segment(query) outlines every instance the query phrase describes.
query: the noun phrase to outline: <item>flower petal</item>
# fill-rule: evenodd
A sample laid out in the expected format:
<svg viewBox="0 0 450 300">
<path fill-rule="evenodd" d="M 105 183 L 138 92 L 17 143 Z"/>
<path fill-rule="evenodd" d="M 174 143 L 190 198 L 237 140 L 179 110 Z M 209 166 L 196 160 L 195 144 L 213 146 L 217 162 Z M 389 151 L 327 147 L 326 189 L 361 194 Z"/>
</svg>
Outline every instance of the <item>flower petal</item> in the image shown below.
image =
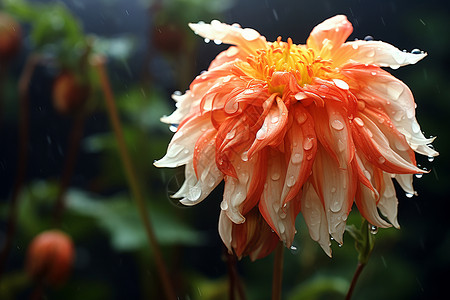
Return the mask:
<svg viewBox="0 0 450 300">
<path fill-rule="evenodd" d="M 316 133 L 314 129 L 314 121 L 312 117 L 304 107 L 300 104 L 291 106 L 291 118 L 293 118 L 292 124 L 286 134 L 285 141 L 287 151 L 285 155 L 288 162 L 285 176 L 283 189 L 281 196 L 280 204 L 285 204 L 294 198 L 300 191 L 303 185 L 310 175 L 313 163 L 316 155 L 317 147 L 317 142 Z"/>
<path fill-rule="evenodd" d="M 295 219 L 300 210 L 297 204 L 293 201 L 285 205 L 280 200 L 285 176 L 284 172 L 285 168 L 285 159 L 284 154 L 275 150 L 272 150 L 268 158 L 268 168 L 264 188 L 259 204 L 259 209 L 262 215 L 268 224 L 277 234 L 287 247 L 291 246 L 296 231 L 295 228 Z"/>
<path fill-rule="evenodd" d="M 395 228 L 400 228 L 397 219 L 397 215 L 398 201 L 396 195 L 395 188 L 390 174 L 386 173 L 383 174 L 384 188 L 382 192 L 381 192 L 379 201 L 377 206 L 380 211 L 389 221 Z"/>
<path fill-rule="evenodd" d="M 181 123 L 168 146 L 167 153 L 164 157 L 153 163 L 157 167 L 168 167 L 172 168 L 187 164 L 188 162 L 192 161 L 195 144 L 198 139 L 203 133 L 202 128 L 208 128 L 211 126 L 209 118 L 209 115 L 197 116 L 198 115 L 193 115 Z"/>
<path fill-rule="evenodd" d="M 303 194 L 301 200 L 301 210 L 309 230 L 310 235 L 313 240 L 318 242 L 327 255 L 331 257 L 331 245 L 329 237 L 327 218 L 322 203 L 313 186 L 310 182 L 306 182 L 303 188 Z"/>
<path fill-rule="evenodd" d="M 353 30 L 352 24 L 348 21 L 346 16 L 342 15 L 337 15 L 324 21 L 315 27 L 313 29 L 307 41 L 307 46 L 316 50 L 321 50 L 323 46 L 327 44 L 327 40 L 331 42 L 330 49 L 336 49 L 340 47 L 345 41 L 352 32 Z"/>
<path fill-rule="evenodd" d="M 196 24 L 192 23 L 189 24 L 190 28 L 197 34 L 205 38 L 219 42 L 236 45 L 241 50 L 249 54 L 255 54 L 257 49 L 265 49 L 267 45 L 265 37 L 261 36 L 256 30 L 249 28 L 242 28 L 236 25 L 229 25 L 213 19 L 209 25 L 202 22 Z"/>
<path fill-rule="evenodd" d="M 410 90 L 405 84 L 388 73 L 375 66 L 362 66 L 358 64 L 345 66 L 340 72 L 349 78 L 350 89 L 358 99 L 362 99 L 368 104 L 375 108 L 382 107 L 399 132 L 403 134 L 410 145 L 415 151 L 421 154 L 429 156 L 436 156 L 440 154 L 428 146 L 434 139 L 425 138 L 415 117 L 415 104 L 413 96 Z"/>
<path fill-rule="evenodd" d="M 283 140 L 287 122 L 288 116 L 288 111 L 284 103 L 280 97 L 276 97 L 276 104 L 274 103 L 271 107 L 261 127 L 256 134 L 256 138 L 251 146 L 248 151 L 248 156 L 251 157 L 255 153 L 261 149 L 268 145 L 275 146 L 279 145 Z"/>
<path fill-rule="evenodd" d="M 318 147 L 316 158 L 313 166 L 312 177 L 312 182 L 317 193 L 323 204 L 328 223 L 328 230 L 331 235 L 338 243 L 343 244 L 343 239 L 342 237 L 345 230 L 346 220 L 351 208 L 355 193 L 356 175 L 351 168 L 344 169 L 340 168 L 336 161 L 327 153 L 323 147 Z"/>
<path fill-rule="evenodd" d="M 370 41 L 358 40 L 360 41 L 348 42 L 344 44 L 334 53 L 333 60 L 334 65 L 339 66 L 351 62 L 356 62 L 364 64 L 373 64 L 382 67 L 390 67 L 394 69 L 410 64 L 414 64 L 424 58 L 428 54 L 424 53 L 416 54 L 404 52 L 393 46 L 391 44 L 380 41 Z"/>
</svg>

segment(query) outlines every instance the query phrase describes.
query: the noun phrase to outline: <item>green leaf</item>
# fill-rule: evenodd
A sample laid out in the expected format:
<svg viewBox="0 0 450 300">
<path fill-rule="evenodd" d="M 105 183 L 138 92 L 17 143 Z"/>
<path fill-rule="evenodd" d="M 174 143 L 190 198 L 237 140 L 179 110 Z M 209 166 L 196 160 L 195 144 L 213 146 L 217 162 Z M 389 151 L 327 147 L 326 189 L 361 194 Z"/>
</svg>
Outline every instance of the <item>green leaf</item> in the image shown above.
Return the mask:
<svg viewBox="0 0 450 300">
<path fill-rule="evenodd" d="M 329 277 L 319 276 L 305 282 L 299 286 L 292 292 L 288 298 L 290 300 L 304 300 L 327 299 L 327 300 L 334 299 L 341 299 L 346 294 L 348 287 L 349 283 L 345 279 L 338 277 Z"/>
<path fill-rule="evenodd" d="M 346 231 L 348 231 L 355 241 L 355 247 L 358 253 L 358 260 L 361 264 L 365 264 L 368 262 L 369 258 L 374 246 L 374 236 L 371 232 L 371 225 L 364 219 L 362 223 L 360 228 L 358 228 L 354 225 L 350 225 L 346 226 Z"/>
<path fill-rule="evenodd" d="M 67 208 L 72 212 L 95 219 L 98 225 L 109 233 L 112 244 L 116 249 L 124 251 L 147 247 L 148 244 L 145 232 L 134 203 L 128 197 L 121 195 L 108 198 L 103 198 L 78 190 L 71 190 L 67 195 Z M 191 246 L 200 244 L 202 240 L 202 234 L 191 229 L 172 214 L 161 209 L 157 206 L 152 206 L 151 217 L 157 239 L 163 245 L 182 244 Z"/>
</svg>

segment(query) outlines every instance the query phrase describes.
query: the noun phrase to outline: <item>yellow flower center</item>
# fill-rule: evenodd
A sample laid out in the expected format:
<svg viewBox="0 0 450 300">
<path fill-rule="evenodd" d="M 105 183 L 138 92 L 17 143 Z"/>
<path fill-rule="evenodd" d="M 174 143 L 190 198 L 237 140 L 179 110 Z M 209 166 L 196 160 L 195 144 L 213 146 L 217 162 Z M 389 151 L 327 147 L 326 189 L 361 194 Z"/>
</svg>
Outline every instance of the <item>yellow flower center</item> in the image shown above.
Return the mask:
<svg viewBox="0 0 450 300">
<path fill-rule="evenodd" d="M 318 77 L 324 79 L 329 78 L 329 73 L 333 72 L 331 66 L 333 61 L 321 59 L 314 50 L 303 45 L 296 45 L 292 43 L 292 39 L 289 37 L 287 42 L 282 42 L 279 36 L 276 42 L 271 43 L 267 49 L 258 50 L 256 55 L 250 55 L 245 62 L 241 62 L 238 66 L 249 76 L 253 78 L 266 81 L 270 92 L 272 93 L 277 92 L 282 94 L 285 87 L 272 82 L 272 76 L 274 72 L 289 72 L 294 76 L 298 84 L 301 86 L 311 83 L 314 77 Z"/>
</svg>

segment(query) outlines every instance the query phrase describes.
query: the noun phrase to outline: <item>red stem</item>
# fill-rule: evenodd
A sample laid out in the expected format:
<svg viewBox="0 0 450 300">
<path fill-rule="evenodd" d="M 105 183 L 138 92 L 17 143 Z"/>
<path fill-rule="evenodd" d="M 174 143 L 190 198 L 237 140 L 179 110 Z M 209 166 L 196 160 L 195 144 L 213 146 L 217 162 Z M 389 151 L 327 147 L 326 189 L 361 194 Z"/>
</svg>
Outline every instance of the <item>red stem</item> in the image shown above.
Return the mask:
<svg viewBox="0 0 450 300">
<path fill-rule="evenodd" d="M 355 287 L 360 275 L 366 264 L 365 264 L 358 262 L 358 264 L 353 277 L 348 291 L 346 296 L 345 300 L 350 300 L 351 298 Z"/>
<path fill-rule="evenodd" d="M 280 241 L 275 250 L 275 255 L 273 271 L 272 293 L 272 300 L 281 300 L 282 285 L 283 269 L 283 261 L 284 247 L 282 242 Z"/>
<path fill-rule="evenodd" d="M 10 209 L 7 222 L 6 239 L 0 254 L 0 282 L 2 277 L 3 273 L 13 242 L 17 220 L 17 211 L 19 194 L 25 178 L 28 160 L 29 126 L 29 86 L 34 70 L 40 59 L 37 55 L 30 55 L 27 60 L 26 64 L 19 79 L 18 87 L 19 95 L 19 115 L 18 136 L 19 140 L 18 149 L 17 171 L 14 182 L 10 204 Z"/>
</svg>

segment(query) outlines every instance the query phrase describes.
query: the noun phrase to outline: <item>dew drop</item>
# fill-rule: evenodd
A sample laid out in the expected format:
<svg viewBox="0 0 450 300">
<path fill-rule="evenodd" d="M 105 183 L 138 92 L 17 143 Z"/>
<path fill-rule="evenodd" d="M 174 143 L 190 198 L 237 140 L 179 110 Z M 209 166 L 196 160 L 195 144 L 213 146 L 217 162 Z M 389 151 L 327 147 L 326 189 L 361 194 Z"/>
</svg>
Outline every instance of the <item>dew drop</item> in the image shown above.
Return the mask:
<svg viewBox="0 0 450 300">
<path fill-rule="evenodd" d="M 423 177 L 423 173 L 418 173 L 414 175 L 416 176 L 415 177 L 419 179 Z"/>
<path fill-rule="evenodd" d="M 350 89 L 349 88 L 349 85 L 344 81 L 340 79 L 332 79 L 336 86 L 341 89 L 346 90 Z"/>
<path fill-rule="evenodd" d="M 220 205 L 220 208 L 223 210 L 227 210 L 228 209 L 228 205 L 226 201 L 222 201 Z"/>
<path fill-rule="evenodd" d="M 367 41 L 372 41 L 375 39 L 371 36 L 369 35 L 365 37 L 364 40 Z"/>
<path fill-rule="evenodd" d="M 313 147 L 313 144 L 314 138 L 310 137 L 306 137 L 308 138 L 305 138 L 303 146 L 304 150 L 308 151 L 309 150 Z"/>
<path fill-rule="evenodd" d="M 272 123 L 274 124 L 278 122 L 279 118 L 278 116 L 273 116 L 271 120 Z"/>
<path fill-rule="evenodd" d="M 256 139 L 261 140 L 262 140 L 266 137 L 267 133 L 266 129 L 263 126 L 261 129 L 260 128 L 256 134 Z"/>
<path fill-rule="evenodd" d="M 335 193 L 336 191 L 336 187 L 332 187 L 331 192 L 331 193 Z"/>
<path fill-rule="evenodd" d="M 289 187 L 291 187 L 295 184 L 296 180 L 294 176 L 292 174 L 287 180 L 286 185 Z"/>
<path fill-rule="evenodd" d="M 215 39 L 214 42 L 217 46 L 218 45 L 222 44 L 222 41 L 218 39 Z"/>
<path fill-rule="evenodd" d="M 246 151 L 241 154 L 241 159 L 246 162 L 247 160 L 248 162 L 248 151 Z"/>
<path fill-rule="evenodd" d="M 296 246 L 292 245 L 290 248 L 291 253 L 293 254 L 297 254 L 298 252 L 298 248 Z"/>
<path fill-rule="evenodd" d="M 301 162 L 302 160 L 302 155 L 299 153 L 294 153 L 296 154 L 292 155 L 291 160 L 293 164 L 297 164 Z"/>
<path fill-rule="evenodd" d="M 375 72 L 371 72 L 371 76 L 372 75 L 374 76 L 378 74 Z"/>
<path fill-rule="evenodd" d="M 422 54 L 422 51 L 421 50 L 416 48 L 417 49 L 414 49 L 410 52 L 413 54 Z"/>
<path fill-rule="evenodd" d="M 370 233 L 374 235 L 378 233 L 378 227 L 374 225 L 370 225 Z"/>
<path fill-rule="evenodd" d="M 433 156 L 429 156 L 428 159 L 429 162 L 433 162 L 435 158 Z"/>
<path fill-rule="evenodd" d="M 178 126 L 174 124 L 172 124 L 169 126 L 169 130 L 172 132 L 176 132 L 177 130 L 177 128 Z"/>
<path fill-rule="evenodd" d="M 362 127 L 363 125 L 364 127 L 364 123 L 362 119 L 358 117 L 355 117 L 354 120 L 354 122 L 358 125 Z"/>
<path fill-rule="evenodd" d="M 378 159 L 378 162 L 381 164 L 385 163 L 386 159 L 382 156 L 381 155 Z"/>
<path fill-rule="evenodd" d="M 271 179 L 275 181 L 279 180 L 280 178 L 280 173 L 276 172 L 275 172 L 271 174 Z"/>
<path fill-rule="evenodd" d="M 204 40 L 205 43 L 209 43 L 210 41 L 210 39 L 206 38 Z"/>
<path fill-rule="evenodd" d="M 187 199 L 191 201 L 195 201 L 199 199 L 201 197 L 202 191 L 200 187 L 196 186 L 191 186 L 193 187 L 190 187 L 188 192 L 186 196 Z"/>
<path fill-rule="evenodd" d="M 415 133 L 419 133 L 420 131 L 420 127 L 418 123 L 414 120 L 411 126 L 412 126 L 412 131 Z"/>
<path fill-rule="evenodd" d="M 356 50 L 357 48 L 358 50 L 358 44 L 354 43 L 352 46 L 352 48 Z"/>
<path fill-rule="evenodd" d="M 344 124 L 339 120 L 337 119 L 333 119 L 335 120 L 331 121 L 331 127 L 334 128 L 334 129 L 339 131 L 343 129 L 344 128 Z"/>
<path fill-rule="evenodd" d="M 235 135 L 235 130 L 230 131 L 226 136 L 226 139 L 233 139 Z"/>
<path fill-rule="evenodd" d="M 375 56 L 375 50 L 374 49 L 370 49 L 366 54 L 367 57 L 371 58 Z"/>
<path fill-rule="evenodd" d="M 297 113 L 296 116 L 297 123 L 300 125 L 304 123 L 307 119 L 307 115 L 303 112 L 299 112 L 301 113 Z"/>
<path fill-rule="evenodd" d="M 407 198 L 411 198 L 415 195 L 412 193 L 407 192 L 406 194 L 405 192 L 405 194 Z"/>
<path fill-rule="evenodd" d="M 245 172 L 242 172 L 239 177 L 239 181 L 242 183 L 247 183 L 249 178 L 249 174 Z"/>
<path fill-rule="evenodd" d="M 176 96 L 181 96 L 182 94 L 182 92 L 177 90 L 178 91 L 176 91 L 172 94 Z"/>
<path fill-rule="evenodd" d="M 279 233 L 281 234 L 285 232 L 285 227 L 283 223 L 281 222 L 278 223 Z"/>
</svg>

